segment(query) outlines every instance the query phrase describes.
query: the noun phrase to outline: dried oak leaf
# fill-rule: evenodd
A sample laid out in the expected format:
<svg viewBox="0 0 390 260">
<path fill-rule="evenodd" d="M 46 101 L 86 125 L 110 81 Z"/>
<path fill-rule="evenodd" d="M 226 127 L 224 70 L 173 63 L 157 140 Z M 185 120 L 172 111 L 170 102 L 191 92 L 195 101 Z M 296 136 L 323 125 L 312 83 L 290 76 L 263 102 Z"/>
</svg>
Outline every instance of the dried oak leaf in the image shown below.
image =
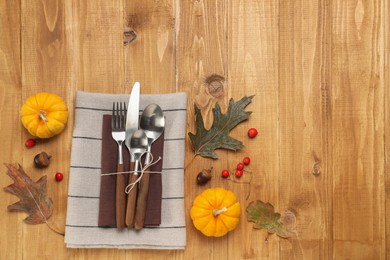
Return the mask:
<svg viewBox="0 0 390 260">
<path fill-rule="evenodd" d="M 4 188 L 4 190 L 15 195 L 19 197 L 20 201 L 8 206 L 7 209 L 10 211 L 23 211 L 30 215 L 23 220 L 29 224 L 36 224 L 47 223 L 47 221 L 52 214 L 53 210 L 53 203 L 51 198 L 46 195 L 47 188 L 46 190 L 47 177 L 45 176 L 41 177 L 37 182 L 32 181 L 30 177 L 25 173 L 22 167 L 18 164 L 5 164 L 8 170 L 7 175 L 11 177 L 14 181 L 14 183 Z"/>
<path fill-rule="evenodd" d="M 267 229 L 269 233 L 275 233 L 279 236 L 283 238 L 288 238 L 292 236 L 294 232 L 290 227 L 291 223 L 289 223 L 290 225 L 285 226 L 281 220 L 281 215 L 275 212 L 273 206 L 269 203 L 265 203 L 259 200 L 257 200 L 252 202 L 248 205 L 246 209 L 247 213 L 247 220 L 255 223 L 253 227 L 257 229 Z"/>
<path fill-rule="evenodd" d="M 254 96 L 246 96 L 236 102 L 232 99 L 230 99 L 227 112 L 223 114 L 218 103 L 216 105 L 213 109 L 213 122 L 211 127 L 209 130 L 205 129 L 203 118 L 200 109 L 199 110 L 195 104 L 196 134 L 188 133 L 190 139 L 192 144 L 192 148 L 196 155 L 217 159 L 218 156 L 215 152 L 216 149 L 227 149 L 236 151 L 243 148 L 244 146 L 241 141 L 235 139 L 229 136 L 229 132 L 240 123 L 248 119 L 251 113 L 243 110 L 251 101 Z"/>
</svg>

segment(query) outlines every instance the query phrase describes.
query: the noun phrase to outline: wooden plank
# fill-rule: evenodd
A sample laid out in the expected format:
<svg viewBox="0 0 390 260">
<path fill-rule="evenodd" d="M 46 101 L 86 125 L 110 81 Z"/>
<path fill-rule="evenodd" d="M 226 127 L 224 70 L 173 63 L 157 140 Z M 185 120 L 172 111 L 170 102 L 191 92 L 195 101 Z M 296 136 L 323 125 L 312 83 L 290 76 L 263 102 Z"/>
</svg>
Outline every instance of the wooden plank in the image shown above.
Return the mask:
<svg viewBox="0 0 390 260">
<path fill-rule="evenodd" d="M 383 75 L 384 81 L 384 98 L 385 120 L 384 118 L 385 126 L 385 131 L 384 135 L 385 141 L 385 209 L 386 207 L 385 216 L 385 223 L 389 223 L 390 219 L 390 175 L 388 174 L 390 171 L 390 145 L 389 141 L 390 133 L 390 115 L 390 57 L 390 25 L 389 27 L 390 19 L 390 5 L 389 1 L 382 1 L 382 22 L 381 22 L 383 33 L 383 47 L 384 47 L 382 52 L 384 56 L 382 71 L 381 75 Z M 386 259 L 390 259 L 390 225 L 386 224 L 385 226 L 386 234 L 385 238 L 386 244 Z"/>
<path fill-rule="evenodd" d="M 31 95 L 44 91 L 56 94 L 62 97 L 72 112 L 73 102 L 72 69 L 72 27 L 71 4 L 66 1 L 47 1 L 39 2 L 21 1 L 21 18 L 22 34 L 21 46 L 22 68 L 22 95 L 23 101 Z M 58 136 L 45 140 L 38 140 L 37 146 L 32 149 L 23 151 L 23 165 L 27 173 L 35 180 L 44 175 L 48 176 L 47 187 L 48 195 L 52 198 L 55 209 L 48 223 L 62 233 L 65 229 L 67 180 L 70 154 L 70 139 L 72 128 L 71 118 L 66 130 Z M 45 258 L 49 255 L 55 255 L 59 258 L 63 258 L 66 254 L 63 242 L 63 237 L 51 231 L 45 224 L 36 226 L 24 225 L 22 254 L 34 258 Z M 50 167 L 43 169 L 38 169 L 33 166 L 34 155 L 44 150 L 52 156 Z M 57 184 L 53 175 L 58 171 L 63 172 L 66 180 Z M 24 130 L 22 139 L 27 139 L 30 135 Z M 38 241 L 32 244 L 31 241 Z"/>
<path fill-rule="evenodd" d="M 212 123 L 212 109 L 217 101 L 225 112 L 229 94 L 227 86 L 227 56 L 226 29 L 227 1 L 177 1 L 176 16 L 176 37 L 177 41 L 176 62 L 177 90 L 188 92 L 187 128 L 187 132 L 195 132 L 194 106 L 196 104 L 202 112 L 207 129 Z M 229 259 L 228 236 L 216 239 L 206 237 L 194 228 L 189 214 L 194 198 L 208 187 L 228 187 L 228 182 L 219 177 L 222 169 L 229 167 L 226 159 L 227 153 L 223 151 L 217 151 L 220 158 L 216 161 L 194 156 L 188 137 L 186 143 L 186 159 L 185 180 L 187 235 L 187 248 L 184 252 L 183 259 Z M 213 178 L 207 185 L 201 187 L 196 185 L 196 175 L 204 168 L 208 168 L 213 165 Z"/>
<path fill-rule="evenodd" d="M 95 91 L 110 93 L 127 93 L 129 89 L 125 89 L 124 78 L 123 51 L 123 1 L 96 1 L 92 4 L 85 1 L 73 0 L 73 23 L 72 23 L 74 39 L 74 82 L 76 90 Z"/>
<path fill-rule="evenodd" d="M 175 92 L 176 88 L 175 79 L 175 0 L 154 1 L 150 0 L 144 1 L 131 1 L 127 0 L 125 3 L 125 24 L 124 33 L 134 33 L 136 36 L 135 40 L 125 45 L 125 80 L 127 84 L 132 84 L 136 81 L 139 81 L 141 85 L 141 93 L 166 93 Z"/>
<path fill-rule="evenodd" d="M 280 238 L 273 236 L 268 237 L 267 232 L 253 229 L 251 223 L 247 221 L 245 210 L 250 201 L 259 200 L 273 204 L 276 210 L 280 210 L 279 199 L 279 179 L 278 128 L 278 83 L 279 35 L 278 31 L 279 1 L 264 1 L 252 0 L 248 1 L 228 1 L 228 86 L 229 96 L 238 99 L 245 95 L 256 95 L 247 110 L 254 111 L 249 120 L 232 131 L 232 136 L 244 141 L 246 148 L 236 153 L 228 153 L 228 161 L 230 165 L 236 165 L 245 155 L 252 158 L 251 164 L 246 169 L 253 171 L 252 191 L 248 201 L 246 198 L 248 186 L 233 184 L 232 188 L 239 197 L 242 205 L 242 218 L 239 229 L 235 231 L 229 236 L 228 249 L 229 259 L 259 259 L 264 258 L 279 259 L 279 244 Z M 261 133 L 254 139 L 246 138 L 247 130 L 251 127 L 255 127 Z"/>
<path fill-rule="evenodd" d="M 329 170 L 332 164 L 331 158 L 328 154 L 330 100 L 329 69 L 330 53 L 329 42 L 330 38 L 329 1 L 318 0 L 309 2 L 285 1 L 280 4 L 279 102 L 280 148 L 280 174 L 284 176 L 279 181 L 279 208 L 282 213 L 287 208 L 296 214 L 298 222 L 296 235 L 288 240 L 282 240 L 280 249 L 281 259 L 332 259 L 332 226 L 331 222 L 332 202 L 332 175 Z"/>
<path fill-rule="evenodd" d="M 381 30 L 381 15 L 383 6 L 380 1 L 359 1 L 334 2 L 332 6 L 332 60 L 331 65 L 332 85 L 331 90 L 332 102 L 331 106 L 332 116 L 331 120 L 332 130 L 331 151 L 334 159 L 331 171 L 333 175 L 333 220 L 334 258 L 369 259 L 383 259 L 385 255 L 385 246 L 384 161 L 384 89 L 383 74 L 381 70 L 383 59 L 383 30 Z"/>
<path fill-rule="evenodd" d="M 21 84 L 21 70 L 20 47 L 21 36 L 20 11 L 20 1 L 0 1 L 0 8 L 0 41 L 0 122 L 0 141 L 4 150 L 0 154 L 0 161 L 3 163 L 22 163 L 22 153 L 24 145 L 20 134 L 23 128 L 19 118 L 19 109 L 21 105 L 21 95 L 22 91 Z M 0 228 L 2 231 L 0 235 L 1 246 L 0 255 L 0 259 L 21 259 L 23 254 L 21 250 L 22 244 L 21 236 L 23 232 L 22 225 L 23 214 L 9 213 L 6 208 L 19 200 L 13 195 L 7 193 L 2 195 L 2 200 L 0 201 L 1 215 L 1 220 Z M 11 184 L 12 180 L 5 175 L 7 169 L 1 164 L 2 179 L 0 177 L 0 186 L 5 187 Z"/>
</svg>

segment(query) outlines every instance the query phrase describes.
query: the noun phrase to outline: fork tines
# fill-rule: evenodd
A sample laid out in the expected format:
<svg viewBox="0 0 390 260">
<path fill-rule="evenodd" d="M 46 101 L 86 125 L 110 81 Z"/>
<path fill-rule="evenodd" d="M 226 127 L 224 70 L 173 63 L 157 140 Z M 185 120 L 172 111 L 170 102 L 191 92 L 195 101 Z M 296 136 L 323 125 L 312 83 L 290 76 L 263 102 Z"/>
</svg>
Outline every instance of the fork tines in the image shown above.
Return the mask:
<svg viewBox="0 0 390 260">
<path fill-rule="evenodd" d="M 116 130 L 120 131 L 121 129 L 122 131 L 125 129 L 126 113 L 127 110 L 125 102 L 113 102 L 112 117 L 111 124 L 112 130 Z"/>
</svg>

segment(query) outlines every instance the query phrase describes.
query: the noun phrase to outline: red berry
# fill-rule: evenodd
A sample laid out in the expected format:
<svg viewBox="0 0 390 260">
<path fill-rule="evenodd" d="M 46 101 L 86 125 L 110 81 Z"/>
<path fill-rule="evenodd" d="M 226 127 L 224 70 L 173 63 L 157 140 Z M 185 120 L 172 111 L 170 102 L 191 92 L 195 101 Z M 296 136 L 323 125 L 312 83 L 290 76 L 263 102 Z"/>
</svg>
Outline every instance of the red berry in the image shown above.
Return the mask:
<svg viewBox="0 0 390 260">
<path fill-rule="evenodd" d="M 242 163 L 238 163 L 236 167 L 237 170 L 243 170 L 244 168 L 244 164 Z"/>
<path fill-rule="evenodd" d="M 59 172 L 58 171 L 55 175 L 56 182 L 57 180 L 58 182 L 62 180 L 64 176 L 63 177 L 63 173 Z"/>
<path fill-rule="evenodd" d="M 228 170 L 223 170 L 222 173 L 222 177 L 227 178 L 230 174 Z"/>
<path fill-rule="evenodd" d="M 258 132 L 255 128 L 250 128 L 248 131 L 248 136 L 251 138 L 253 138 L 257 136 Z"/>
<path fill-rule="evenodd" d="M 235 172 L 235 176 L 239 178 L 243 175 L 243 171 L 241 170 L 236 170 Z"/>
<path fill-rule="evenodd" d="M 248 157 L 244 157 L 243 160 L 243 164 L 248 165 L 250 164 L 250 158 Z"/>
<path fill-rule="evenodd" d="M 35 146 L 36 144 L 36 143 L 35 139 L 30 138 L 25 141 L 25 145 L 27 148 L 31 148 Z"/>
</svg>

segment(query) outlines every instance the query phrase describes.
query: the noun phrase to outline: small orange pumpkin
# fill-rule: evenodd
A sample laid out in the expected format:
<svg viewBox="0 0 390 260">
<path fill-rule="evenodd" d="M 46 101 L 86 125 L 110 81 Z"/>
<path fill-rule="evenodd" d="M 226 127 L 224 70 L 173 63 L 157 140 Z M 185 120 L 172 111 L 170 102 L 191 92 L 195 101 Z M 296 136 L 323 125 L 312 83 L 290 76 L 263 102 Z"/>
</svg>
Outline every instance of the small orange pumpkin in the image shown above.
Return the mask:
<svg viewBox="0 0 390 260">
<path fill-rule="evenodd" d="M 62 132 L 66 125 L 68 117 L 68 109 L 62 98 L 57 95 L 44 92 L 42 92 L 37 94 L 30 96 L 23 105 L 20 111 L 20 115 L 23 125 L 28 131 L 31 135 L 36 136 L 40 138 L 49 138 L 58 134 Z"/>
<path fill-rule="evenodd" d="M 241 213 L 240 203 L 237 200 L 234 193 L 223 188 L 211 188 L 205 190 L 195 198 L 190 212 L 191 218 L 195 227 L 206 236 L 220 237 L 235 229 L 238 225 Z"/>
</svg>

